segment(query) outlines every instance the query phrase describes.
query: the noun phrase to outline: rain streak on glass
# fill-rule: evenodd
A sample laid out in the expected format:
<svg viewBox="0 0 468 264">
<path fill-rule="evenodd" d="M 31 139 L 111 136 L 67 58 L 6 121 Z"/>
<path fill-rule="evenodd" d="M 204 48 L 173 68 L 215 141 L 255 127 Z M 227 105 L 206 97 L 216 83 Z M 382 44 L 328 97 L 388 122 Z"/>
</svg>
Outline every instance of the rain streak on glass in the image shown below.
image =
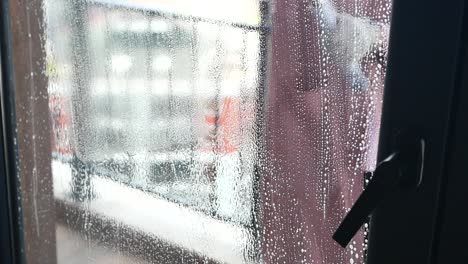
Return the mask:
<svg viewBox="0 0 468 264">
<path fill-rule="evenodd" d="M 375 165 L 386 60 L 391 0 L 146 0 L 44 0 L 46 69 L 51 130 L 53 192 L 56 205 L 56 242 L 58 263 L 292 263 L 363 263 L 366 245 L 365 230 L 359 233 L 345 250 L 332 241 L 331 235 L 364 187 L 363 171 L 372 169 Z"/>
</svg>

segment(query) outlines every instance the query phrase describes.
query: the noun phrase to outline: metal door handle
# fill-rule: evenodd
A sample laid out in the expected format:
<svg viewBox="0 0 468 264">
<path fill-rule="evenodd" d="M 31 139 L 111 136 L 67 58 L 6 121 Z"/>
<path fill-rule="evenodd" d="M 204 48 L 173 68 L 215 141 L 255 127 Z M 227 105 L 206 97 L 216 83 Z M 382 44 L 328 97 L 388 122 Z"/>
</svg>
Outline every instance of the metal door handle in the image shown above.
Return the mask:
<svg viewBox="0 0 468 264">
<path fill-rule="evenodd" d="M 398 189 L 413 189 L 421 184 L 424 160 L 425 143 L 423 139 L 416 139 L 406 139 L 401 143 L 398 151 L 393 153 L 383 161 L 379 163 L 376 169 L 372 174 L 372 177 L 367 186 L 357 200 L 345 217 L 333 235 L 334 240 L 343 247 L 346 247 L 362 225 L 363 225 L 371 214 L 379 205 L 383 201 L 392 193 Z"/>
</svg>

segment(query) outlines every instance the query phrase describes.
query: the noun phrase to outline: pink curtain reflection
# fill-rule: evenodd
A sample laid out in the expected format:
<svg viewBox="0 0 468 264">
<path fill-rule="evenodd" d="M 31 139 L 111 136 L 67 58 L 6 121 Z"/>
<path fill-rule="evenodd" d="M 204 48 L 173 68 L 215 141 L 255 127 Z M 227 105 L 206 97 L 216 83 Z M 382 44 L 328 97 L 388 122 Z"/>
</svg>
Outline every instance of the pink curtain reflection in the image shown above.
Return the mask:
<svg viewBox="0 0 468 264">
<path fill-rule="evenodd" d="M 271 50 L 268 60 L 266 152 L 265 168 L 262 184 L 262 224 L 263 230 L 262 257 L 265 263 L 363 263 L 364 239 L 363 231 L 358 234 L 347 249 L 343 249 L 332 240 L 331 235 L 363 189 L 363 171 L 373 169 L 376 157 L 385 66 L 386 48 L 390 4 L 389 0 L 369 1 L 340 0 L 336 2 L 303 0 L 275 0 L 272 4 L 272 23 Z M 366 35 L 356 36 L 369 30 L 375 38 L 366 41 Z M 363 38 L 362 42 L 355 42 L 356 38 Z"/>
</svg>

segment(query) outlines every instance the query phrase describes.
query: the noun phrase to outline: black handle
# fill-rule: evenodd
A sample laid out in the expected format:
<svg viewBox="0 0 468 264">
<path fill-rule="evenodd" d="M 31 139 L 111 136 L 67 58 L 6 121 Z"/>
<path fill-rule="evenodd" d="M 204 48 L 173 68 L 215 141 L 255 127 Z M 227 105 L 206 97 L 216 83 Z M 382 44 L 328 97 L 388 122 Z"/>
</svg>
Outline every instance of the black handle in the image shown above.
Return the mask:
<svg viewBox="0 0 468 264">
<path fill-rule="evenodd" d="M 368 185 L 359 197 L 351 209 L 347 214 L 334 234 L 333 239 L 343 247 L 346 247 L 351 240 L 370 215 L 377 207 L 385 199 L 394 191 L 399 188 L 415 188 L 421 183 L 424 158 L 424 151 L 425 145 L 423 139 L 412 141 L 405 141 L 402 146 L 401 151 L 394 153 L 379 164 L 374 172 Z"/>
</svg>

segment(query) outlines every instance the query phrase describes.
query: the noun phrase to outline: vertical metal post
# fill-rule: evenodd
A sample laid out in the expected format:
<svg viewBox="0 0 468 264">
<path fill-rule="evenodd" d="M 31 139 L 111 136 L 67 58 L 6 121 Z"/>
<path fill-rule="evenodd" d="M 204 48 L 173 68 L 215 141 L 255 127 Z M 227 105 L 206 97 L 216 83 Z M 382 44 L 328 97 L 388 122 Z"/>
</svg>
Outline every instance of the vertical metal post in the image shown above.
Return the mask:
<svg viewBox="0 0 468 264">
<path fill-rule="evenodd" d="M 265 0 L 260 0 L 260 12 L 261 20 L 259 30 L 259 44 L 260 60 L 258 64 L 258 75 L 259 73 L 255 113 L 256 117 L 256 125 L 257 157 L 254 169 L 253 197 L 254 203 L 252 214 L 252 223 L 254 239 L 256 244 L 254 250 L 257 258 L 259 258 L 261 253 L 261 228 L 262 230 L 261 221 L 261 193 L 262 167 L 262 163 L 265 159 L 265 143 L 264 139 L 265 121 L 265 116 L 267 96 L 267 88 L 268 56 L 270 45 L 269 39 L 271 26 L 269 1 Z"/>
<path fill-rule="evenodd" d="M 90 151 L 89 150 L 92 145 L 90 133 L 89 111 L 91 98 L 90 95 L 90 78 L 91 74 L 88 41 L 88 21 L 87 10 L 88 6 L 86 0 L 77 0 L 71 2 L 70 10 L 73 20 L 71 23 L 71 32 L 70 34 L 72 46 L 71 62 L 72 66 L 72 93 L 71 97 L 72 107 L 73 141 L 72 174 L 73 174 L 72 185 L 73 198 L 78 201 L 82 201 L 91 198 L 90 181 L 90 175 L 87 171 L 87 165 L 90 160 Z"/>
</svg>

